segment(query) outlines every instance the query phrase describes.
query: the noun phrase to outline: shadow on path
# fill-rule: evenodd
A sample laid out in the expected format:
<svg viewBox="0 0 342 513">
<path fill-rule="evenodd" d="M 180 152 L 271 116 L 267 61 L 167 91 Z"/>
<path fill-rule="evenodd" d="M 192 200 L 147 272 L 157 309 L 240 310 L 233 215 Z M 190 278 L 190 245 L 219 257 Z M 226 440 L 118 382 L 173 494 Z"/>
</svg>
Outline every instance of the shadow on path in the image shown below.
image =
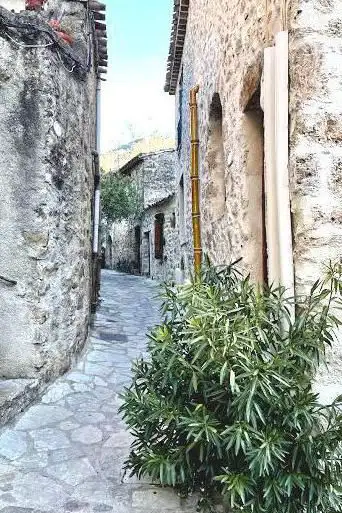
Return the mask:
<svg viewBox="0 0 342 513">
<path fill-rule="evenodd" d="M 155 284 L 147 279 L 125 275 L 104 270 L 102 276 L 101 306 L 96 316 L 88 349 L 76 367 L 53 383 L 42 398 L 22 415 L 13 426 L 2 432 L 0 439 L 0 513 L 71 512 L 89 513 L 102 512 L 125 513 L 175 513 L 196 511 L 192 503 L 183 506 L 178 496 L 172 491 L 126 478 L 122 481 L 122 465 L 129 452 L 130 437 L 118 414 L 119 394 L 125 384 L 129 383 L 131 361 L 144 351 L 146 340 L 145 334 L 149 328 L 159 321 L 158 303 L 155 297 L 157 289 Z"/>
</svg>

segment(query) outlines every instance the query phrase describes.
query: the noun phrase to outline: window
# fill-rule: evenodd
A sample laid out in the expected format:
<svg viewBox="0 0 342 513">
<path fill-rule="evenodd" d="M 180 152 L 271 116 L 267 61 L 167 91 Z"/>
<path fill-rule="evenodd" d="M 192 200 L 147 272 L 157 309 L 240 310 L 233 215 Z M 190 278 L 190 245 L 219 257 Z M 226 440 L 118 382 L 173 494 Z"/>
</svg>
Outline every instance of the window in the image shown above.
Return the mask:
<svg viewBox="0 0 342 513">
<path fill-rule="evenodd" d="M 170 225 L 172 229 L 175 229 L 176 225 L 176 217 L 175 212 L 172 212 L 171 216 L 170 217 Z"/>
<path fill-rule="evenodd" d="M 155 217 L 155 258 L 161 260 L 163 259 L 164 241 L 164 214 L 160 213 L 162 214 L 157 214 Z"/>
<path fill-rule="evenodd" d="M 138 224 L 136 227 L 135 225 L 135 251 L 134 249 L 135 254 L 135 258 L 137 270 L 140 275 L 141 269 L 141 228 Z"/>
<path fill-rule="evenodd" d="M 150 247 L 150 241 L 151 237 L 150 235 L 150 231 L 146 232 L 144 232 L 142 240 L 142 250 L 141 252 L 142 256 L 141 271 L 143 275 L 150 276 L 151 272 L 151 261 L 150 254 L 151 256 Z"/>
<path fill-rule="evenodd" d="M 179 183 L 179 232 L 181 243 L 185 242 L 184 241 L 185 235 L 185 200 L 184 183 L 184 179 L 183 174 L 182 176 Z"/>
</svg>

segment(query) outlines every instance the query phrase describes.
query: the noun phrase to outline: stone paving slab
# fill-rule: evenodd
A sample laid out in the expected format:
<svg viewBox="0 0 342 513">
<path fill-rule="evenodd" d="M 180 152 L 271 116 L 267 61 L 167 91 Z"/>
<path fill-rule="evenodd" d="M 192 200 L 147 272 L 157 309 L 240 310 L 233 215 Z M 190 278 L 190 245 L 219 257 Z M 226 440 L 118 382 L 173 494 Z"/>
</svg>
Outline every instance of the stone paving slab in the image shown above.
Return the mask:
<svg viewBox="0 0 342 513">
<path fill-rule="evenodd" d="M 157 285 L 149 280 L 104 270 L 102 286 L 102 302 L 93 326 L 88 349 L 74 368 L 50 386 L 39 401 L 28 409 L 14 424 L 0 433 L 0 513 L 98 513 L 102 512 L 123 513 L 192 513 L 196 510 L 193 498 L 184 502 L 173 491 L 154 486 L 147 481 L 139 481 L 123 475 L 122 466 L 128 455 L 131 438 L 117 410 L 121 403 L 119 396 L 124 384 L 129 383 L 131 359 L 144 354 L 148 327 L 159 322 L 159 305 L 155 298 Z"/>
</svg>

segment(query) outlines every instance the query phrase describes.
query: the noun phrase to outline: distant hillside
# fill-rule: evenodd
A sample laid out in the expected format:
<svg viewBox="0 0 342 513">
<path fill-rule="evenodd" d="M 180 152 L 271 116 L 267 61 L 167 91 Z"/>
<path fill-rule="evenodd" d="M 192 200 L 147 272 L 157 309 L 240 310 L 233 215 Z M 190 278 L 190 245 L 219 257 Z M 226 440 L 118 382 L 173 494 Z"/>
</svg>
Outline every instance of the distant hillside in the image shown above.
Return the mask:
<svg viewBox="0 0 342 513">
<path fill-rule="evenodd" d="M 160 136 L 153 136 L 145 138 L 138 139 L 126 144 L 120 146 L 112 151 L 102 154 L 100 159 L 101 167 L 105 172 L 114 171 L 120 168 L 140 153 L 146 153 L 158 151 L 165 149 L 170 149 L 175 147 L 175 143 L 174 139 Z"/>
</svg>

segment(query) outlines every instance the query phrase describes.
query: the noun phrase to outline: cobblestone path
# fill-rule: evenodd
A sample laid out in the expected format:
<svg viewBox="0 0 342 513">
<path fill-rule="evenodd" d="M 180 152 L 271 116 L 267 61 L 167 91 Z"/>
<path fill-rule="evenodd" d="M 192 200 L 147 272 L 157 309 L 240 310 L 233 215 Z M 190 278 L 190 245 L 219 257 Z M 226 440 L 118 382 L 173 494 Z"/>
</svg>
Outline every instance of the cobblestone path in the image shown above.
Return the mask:
<svg viewBox="0 0 342 513">
<path fill-rule="evenodd" d="M 0 437 L 0 513 L 74 512 L 79 513 L 108 512 L 119 513 L 145 513 L 190 512 L 196 510 L 191 503 L 182 504 L 175 492 L 125 478 L 122 483 L 122 464 L 128 453 L 130 438 L 117 411 L 120 402 L 118 396 L 123 385 L 129 381 L 131 360 L 144 350 L 146 329 L 158 321 L 158 306 L 155 297 L 156 288 L 153 282 L 139 277 L 127 276 L 108 271 L 103 271 L 102 302 L 93 328 L 89 347 L 82 359 L 72 370 L 52 384 L 42 398 L 17 419 L 16 423 L 3 431 Z"/>
</svg>

